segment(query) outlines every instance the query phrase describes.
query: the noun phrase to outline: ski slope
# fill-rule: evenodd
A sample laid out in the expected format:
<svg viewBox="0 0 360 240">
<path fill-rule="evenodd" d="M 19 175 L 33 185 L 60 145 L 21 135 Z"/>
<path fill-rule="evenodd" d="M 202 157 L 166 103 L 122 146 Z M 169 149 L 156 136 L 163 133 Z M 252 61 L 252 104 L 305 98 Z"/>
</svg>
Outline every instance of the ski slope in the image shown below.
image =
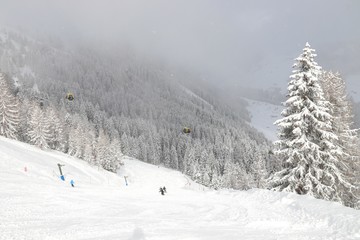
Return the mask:
<svg viewBox="0 0 360 240">
<path fill-rule="evenodd" d="M 257 129 L 257 130 L 265 135 L 265 137 L 272 141 L 277 140 L 277 130 L 274 124 L 275 121 L 282 118 L 281 116 L 281 112 L 283 109 L 283 107 L 279 105 L 276 105 L 260 101 L 253 100 L 244 98 L 248 103 L 247 110 L 249 111 L 251 119 L 250 125 Z"/>
<path fill-rule="evenodd" d="M 170 240 L 174 239 L 185 240 L 220 240 L 295 239 L 360 239 L 360 212 L 337 204 L 289 193 L 278 193 L 265 190 L 235 191 L 227 190 L 217 191 L 209 190 L 191 181 L 181 173 L 128 158 L 124 159 L 125 164 L 117 175 L 89 165 L 82 161 L 54 151 L 44 151 L 29 145 L 0 137 L 0 240 L 24 239 L 29 240 L 50 239 L 79 239 Z M 64 164 L 63 171 L 66 178 L 65 182 L 59 180 L 57 163 Z M 168 194 L 161 196 L 158 191 L 160 186 L 166 186 Z M 75 182 L 75 188 L 70 187 L 69 182 L 72 178 Z M 125 185 L 124 176 L 128 178 L 128 186 Z"/>
</svg>

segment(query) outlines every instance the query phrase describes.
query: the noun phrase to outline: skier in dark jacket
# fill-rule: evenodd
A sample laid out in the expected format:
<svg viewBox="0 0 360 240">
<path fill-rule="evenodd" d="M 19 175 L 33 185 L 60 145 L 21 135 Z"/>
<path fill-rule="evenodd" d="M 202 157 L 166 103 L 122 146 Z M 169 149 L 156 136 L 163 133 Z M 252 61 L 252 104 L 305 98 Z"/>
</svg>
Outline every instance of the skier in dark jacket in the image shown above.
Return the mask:
<svg viewBox="0 0 360 240">
<path fill-rule="evenodd" d="M 159 192 L 162 194 L 160 195 L 164 195 L 164 190 L 161 186 Z"/>
<path fill-rule="evenodd" d="M 164 193 L 167 193 L 165 186 L 163 188 Z"/>
</svg>

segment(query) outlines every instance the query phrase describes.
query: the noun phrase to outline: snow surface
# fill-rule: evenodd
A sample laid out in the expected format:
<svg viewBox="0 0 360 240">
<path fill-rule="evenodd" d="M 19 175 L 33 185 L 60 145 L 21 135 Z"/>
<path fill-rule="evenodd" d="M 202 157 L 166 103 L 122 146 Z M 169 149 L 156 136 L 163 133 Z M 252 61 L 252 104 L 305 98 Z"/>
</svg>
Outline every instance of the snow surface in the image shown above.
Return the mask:
<svg viewBox="0 0 360 240">
<path fill-rule="evenodd" d="M 257 129 L 257 130 L 265 135 L 268 139 L 273 141 L 277 139 L 277 128 L 274 124 L 275 121 L 282 118 L 281 113 L 284 107 L 279 105 L 276 105 L 260 101 L 245 99 L 248 103 L 247 109 L 250 113 L 251 120 L 250 125 Z"/>
<path fill-rule="evenodd" d="M 44 151 L 29 145 L 0 137 L 0 240 L 19 239 L 81 239 L 170 240 L 174 239 L 189 240 L 208 239 L 212 240 L 255 239 L 285 239 L 360 239 L 360 212 L 334 203 L 289 193 L 281 193 L 264 190 L 237 191 L 225 190 L 219 191 L 209 190 L 191 181 L 179 172 L 151 165 L 129 158 L 124 159 L 125 164 L 117 175 L 89 165 L 85 162 L 54 151 Z M 65 164 L 63 171 L 66 178 L 65 183 L 59 179 L 57 163 Z M 164 197 L 158 193 L 159 186 L 166 186 L 168 192 Z M 75 188 L 70 187 L 69 182 L 72 178 L 75 182 Z M 128 178 L 129 185 L 125 186 L 124 175 Z"/>
<path fill-rule="evenodd" d="M 191 96 L 195 98 L 206 105 L 212 109 L 213 109 L 213 105 L 211 104 L 207 101 L 193 92 L 187 88 L 183 86 L 181 86 L 185 93 L 186 93 Z"/>
</svg>

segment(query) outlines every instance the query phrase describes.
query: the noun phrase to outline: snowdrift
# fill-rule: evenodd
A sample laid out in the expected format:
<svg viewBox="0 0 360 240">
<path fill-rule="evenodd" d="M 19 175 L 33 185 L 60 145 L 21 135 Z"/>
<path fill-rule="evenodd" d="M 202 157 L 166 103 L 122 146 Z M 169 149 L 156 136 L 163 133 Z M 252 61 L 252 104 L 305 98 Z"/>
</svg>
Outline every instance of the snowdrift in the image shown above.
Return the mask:
<svg viewBox="0 0 360 240">
<path fill-rule="evenodd" d="M 289 193 L 278 193 L 265 190 L 235 191 L 228 190 L 214 191 L 194 183 L 181 173 L 161 167 L 151 165 L 129 158 L 124 159 L 125 164 L 117 175 L 89 165 L 85 162 L 54 151 L 43 151 L 32 146 L 0 137 L 0 239 L 123 239 L 127 240 L 154 239 L 164 240 L 179 239 L 183 240 L 204 239 L 218 240 L 249 239 L 360 239 L 360 212 L 337 204 Z M 63 171 L 66 181 L 60 181 L 57 163 L 64 164 Z M 166 186 L 167 194 L 163 196 L 159 193 L 159 186 Z M 72 178 L 76 182 L 73 189 L 69 183 Z"/>
</svg>

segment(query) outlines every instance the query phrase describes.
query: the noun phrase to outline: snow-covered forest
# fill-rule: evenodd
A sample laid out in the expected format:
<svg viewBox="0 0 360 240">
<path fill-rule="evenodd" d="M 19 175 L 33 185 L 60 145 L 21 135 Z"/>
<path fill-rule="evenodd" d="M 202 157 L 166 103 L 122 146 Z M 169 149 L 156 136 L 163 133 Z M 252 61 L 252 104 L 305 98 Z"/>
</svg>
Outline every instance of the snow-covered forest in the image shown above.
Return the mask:
<svg viewBox="0 0 360 240">
<path fill-rule="evenodd" d="M 116 54 L 102 54 L 87 48 L 72 50 L 67 49 L 54 39 L 45 42 L 29 38 L 13 31 L 3 30 L 0 35 L 0 61 L 3 108 L 1 110 L 2 125 L 1 134 L 5 136 L 33 144 L 44 149 L 49 148 L 62 151 L 114 172 L 121 166 L 121 154 L 127 155 L 155 165 L 162 165 L 183 172 L 201 184 L 215 188 L 224 188 L 247 189 L 253 187 L 264 187 L 266 177 L 274 167 L 272 163 L 271 144 L 263 135 L 254 129 L 246 122 L 249 118 L 244 103 L 238 102 L 241 110 L 234 111 L 213 97 L 211 88 L 197 85 L 192 83 L 196 76 L 184 71 L 172 71 L 166 66 L 141 59 L 129 50 L 125 50 Z M 70 91 L 75 98 L 72 102 L 64 98 Z M 182 132 L 183 127 L 188 127 L 192 130 L 189 135 Z"/>
<path fill-rule="evenodd" d="M 215 189 L 224 188 L 243 189 L 264 188 L 310 195 L 319 198 L 338 202 L 354 208 L 359 208 L 359 139 L 354 116 L 357 107 L 347 96 L 345 83 L 340 74 L 323 70 L 315 61 L 314 51 L 308 44 L 296 61 L 288 87 L 288 93 L 281 119 L 277 121 L 279 139 L 274 145 L 248 123 L 251 117 L 246 109 L 246 100 L 239 101 L 236 110 L 217 98 L 213 88 L 196 83 L 196 75 L 139 57 L 127 48 L 115 54 L 105 54 L 86 48 L 71 50 L 64 47 L 59 40 L 38 41 L 13 31 L 2 30 L 0 37 L 0 67 L 1 105 L 0 112 L 1 122 L 0 135 L 32 144 L 41 148 L 58 150 L 114 172 L 121 168 L 123 154 L 156 165 L 160 165 L 183 172 L 197 182 Z M 260 96 L 276 101 L 278 95 L 263 91 Z M 74 94 L 74 101 L 66 98 L 68 93 Z M 190 135 L 182 131 L 184 127 L 191 129 Z"/>
</svg>

